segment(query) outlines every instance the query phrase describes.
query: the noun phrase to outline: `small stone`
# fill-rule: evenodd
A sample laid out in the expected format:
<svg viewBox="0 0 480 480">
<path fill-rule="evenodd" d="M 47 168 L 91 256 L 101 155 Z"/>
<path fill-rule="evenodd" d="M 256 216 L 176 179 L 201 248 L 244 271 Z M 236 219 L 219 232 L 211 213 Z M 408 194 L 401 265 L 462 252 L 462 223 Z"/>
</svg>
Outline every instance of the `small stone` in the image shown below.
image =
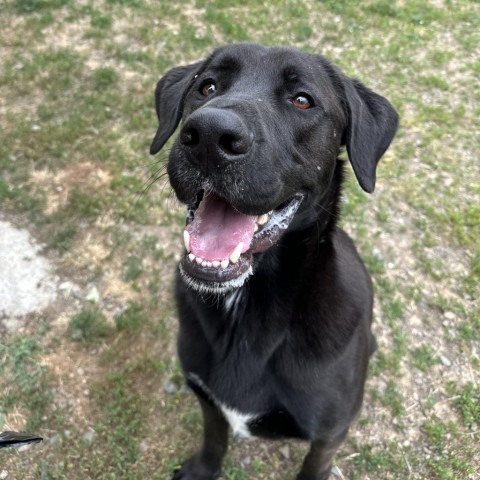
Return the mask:
<svg viewBox="0 0 480 480">
<path fill-rule="evenodd" d="M 85 442 L 89 444 L 92 444 L 95 439 L 96 435 L 96 433 L 93 429 L 89 429 L 88 431 L 84 433 L 82 437 Z"/>
<path fill-rule="evenodd" d="M 442 355 L 440 355 L 440 359 L 443 365 L 447 367 L 450 367 L 452 363 L 448 358 Z"/>
<path fill-rule="evenodd" d="M 59 285 L 59 290 L 62 291 L 69 293 L 67 294 L 69 295 L 74 286 L 73 282 L 67 281 L 63 282 Z"/>
<path fill-rule="evenodd" d="M 168 394 L 172 394 L 176 392 L 177 391 L 177 387 L 173 382 L 169 381 L 165 386 L 164 388 L 164 392 Z"/>
<path fill-rule="evenodd" d="M 452 312 L 451 311 L 447 311 L 446 313 L 445 311 L 444 317 L 449 320 L 454 320 L 456 319 L 456 315 Z"/>
<path fill-rule="evenodd" d="M 0 479 L 2 479 L 2 480 L 7 478 L 8 476 L 8 472 L 6 470 L 2 470 L 0 473 Z"/>
<path fill-rule="evenodd" d="M 86 300 L 94 303 L 98 303 L 100 299 L 100 295 L 98 290 L 96 286 L 93 286 L 87 294 L 86 296 Z"/>
<path fill-rule="evenodd" d="M 250 456 L 245 456 L 247 457 L 244 457 L 241 461 L 245 466 L 250 465 L 252 461 Z"/>
<path fill-rule="evenodd" d="M 279 449 L 279 451 L 286 460 L 289 460 L 290 458 L 290 449 L 288 445 L 285 445 Z"/>
<path fill-rule="evenodd" d="M 83 376 L 85 373 L 84 369 L 80 367 L 80 368 L 77 369 L 77 373 L 79 376 Z"/>
</svg>

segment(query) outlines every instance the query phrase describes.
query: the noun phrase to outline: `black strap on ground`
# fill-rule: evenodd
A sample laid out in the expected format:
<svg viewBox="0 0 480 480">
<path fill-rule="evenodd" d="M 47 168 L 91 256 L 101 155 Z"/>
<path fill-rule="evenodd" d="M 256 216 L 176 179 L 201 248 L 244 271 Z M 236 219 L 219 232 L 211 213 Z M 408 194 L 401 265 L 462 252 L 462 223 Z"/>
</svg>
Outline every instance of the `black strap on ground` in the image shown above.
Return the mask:
<svg viewBox="0 0 480 480">
<path fill-rule="evenodd" d="M 42 442 L 43 438 L 39 436 L 23 432 L 5 431 L 7 432 L 0 433 L 0 448 L 14 447 L 18 447 L 23 445 Z"/>
</svg>

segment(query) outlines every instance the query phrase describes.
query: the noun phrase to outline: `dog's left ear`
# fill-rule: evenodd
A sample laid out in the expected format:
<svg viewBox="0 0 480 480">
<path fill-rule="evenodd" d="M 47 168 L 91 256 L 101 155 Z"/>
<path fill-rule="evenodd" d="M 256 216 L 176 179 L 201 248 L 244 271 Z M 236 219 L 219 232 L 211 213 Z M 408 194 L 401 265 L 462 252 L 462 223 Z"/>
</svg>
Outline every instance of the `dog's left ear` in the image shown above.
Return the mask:
<svg viewBox="0 0 480 480">
<path fill-rule="evenodd" d="M 203 62 L 201 61 L 188 65 L 174 68 L 170 70 L 161 78 L 157 84 L 155 92 L 155 103 L 159 126 L 151 145 L 150 150 L 150 154 L 156 154 L 164 145 L 176 129 L 182 116 L 184 99 L 187 90 L 195 75 Z"/>
<path fill-rule="evenodd" d="M 344 141 L 350 161 L 359 184 L 367 193 L 372 193 L 375 187 L 376 173 L 376 165 L 392 141 L 398 126 L 398 114 L 387 99 L 377 94 L 358 81 L 343 76 L 343 84 L 345 96 L 348 122 L 344 137 Z"/>
</svg>

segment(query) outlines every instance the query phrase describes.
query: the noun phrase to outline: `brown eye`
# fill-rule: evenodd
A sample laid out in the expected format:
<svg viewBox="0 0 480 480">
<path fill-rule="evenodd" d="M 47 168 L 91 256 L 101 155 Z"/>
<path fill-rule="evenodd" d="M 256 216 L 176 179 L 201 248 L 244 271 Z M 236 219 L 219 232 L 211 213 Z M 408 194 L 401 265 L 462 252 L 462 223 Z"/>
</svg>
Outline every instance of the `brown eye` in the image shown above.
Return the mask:
<svg viewBox="0 0 480 480">
<path fill-rule="evenodd" d="M 201 90 L 202 95 L 206 97 L 210 96 L 211 95 L 216 92 L 216 87 L 215 83 L 211 82 L 207 82 L 209 83 L 204 84 Z"/>
<path fill-rule="evenodd" d="M 303 95 L 298 95 L 292 99 L 292 102 L 294 106 L 300 109 L 306 109 L 311 108 L 312 104 L 310 100 L 307 96 Z"/>
</svg>

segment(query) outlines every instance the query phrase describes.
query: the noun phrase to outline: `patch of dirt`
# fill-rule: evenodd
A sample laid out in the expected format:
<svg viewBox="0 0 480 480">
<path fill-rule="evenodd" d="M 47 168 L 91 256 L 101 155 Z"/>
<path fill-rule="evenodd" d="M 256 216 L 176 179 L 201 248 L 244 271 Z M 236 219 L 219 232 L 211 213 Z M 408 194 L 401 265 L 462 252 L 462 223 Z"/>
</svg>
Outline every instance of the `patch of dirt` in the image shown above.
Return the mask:
<svg viewBox="0 0 480 480">
<path fill-rule="evenodd" d="M 95 191 L 110 184 L 111 180 L 111 176 L 109 172 L 101 168 L 93 162 L 88 160 L 85 160 L 78 163 L 75 163 L 55 173 L 49 170 L 34 170 L 31 175 L 29 182 L 30 184 L 40 188 L 47 193 L 45 214 L 52 214 L 67 203 L 69 192 L 72 186 L 82 186 L 89 191 Z"/>
</svg>

